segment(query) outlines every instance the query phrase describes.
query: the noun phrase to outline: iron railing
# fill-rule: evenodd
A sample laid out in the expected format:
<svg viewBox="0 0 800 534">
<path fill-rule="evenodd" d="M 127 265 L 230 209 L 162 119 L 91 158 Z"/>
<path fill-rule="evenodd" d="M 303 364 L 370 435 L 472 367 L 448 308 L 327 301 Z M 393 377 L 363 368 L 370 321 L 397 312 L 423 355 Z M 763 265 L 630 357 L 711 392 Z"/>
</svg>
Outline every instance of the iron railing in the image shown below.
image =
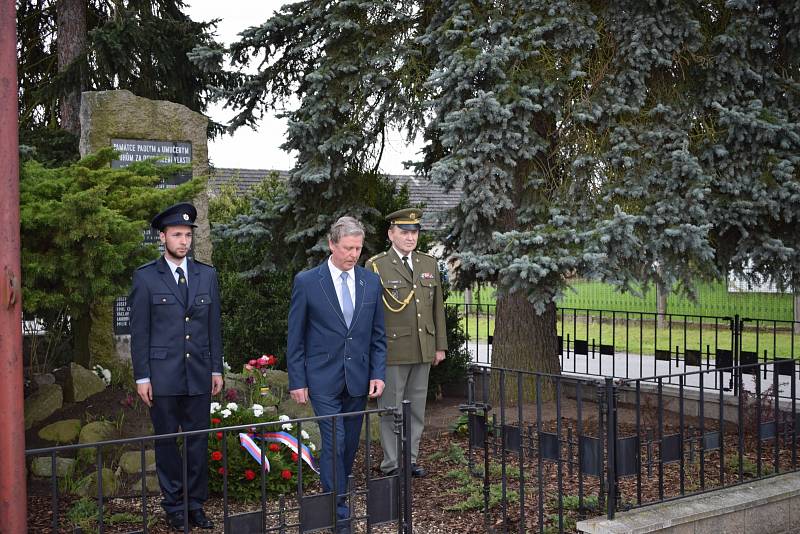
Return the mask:
<svg viewBox="0 0 800 534">
<path fill-rule="evenodd" d="M 794 362 L 782 363 L 771 361 L 743 365 L 736 368 L 705 369 L 666 376 L 651 376 L 626 380 L 546 374 L 479 365 L 470 368 L 468 401 L 461 409 L 468 414 L 470 471 L 483 479 L 485 528 L 500 532 L 574 532 L 577 520 L 604 514 L 613 519 L 614 512 L 676 499 L 797 470 L 796 380 L 787 380 L 773 368 L 780 365 L 795 367 Z M 736 377 L 735 394 L 711 386 L 722 381 L 721 374 Z M 752 393 L 743 383 L 752 379 Z"/>
<path fill-rule="evenodd" d="M 227 427 L 44 448 L 26 450 L 26 457 L 50 457 L 50 496 L 51 532 L 73 531 L 75 527 L 65 516 L 61 501 L 67 497 L 60 492 L 57 468 L 57 458 L 73 456 L 82 450 L 94 449 L 97 514 L 94 530 L 101 533 L 115 530 L 106 523 L 106 510 L 112 497 L 115 502 L 138 503 L 141 532 L 145 534 L 151 529 L 151 521 L 155 512 L 149 498 L 160 494 L 147 490 L 146 453 L 148 445 L 158 440 L 177 439 L 185 440 L 194 436 L 202 436 L 207 439 L 210 434 L 221 433 L 223 486 L 222 495 L 216 495 L 215 499 L 221 498 L 224 531 L 238 534 L 261 533 L 310 532 L 337 527 L 335 492 L 306 493 L 309 467 L 304 467 L 302 455 L 297 455 L 297 482 L 295 495 L 280 496 L 277 503 L 268 503 L 265 471 L 254 462 L 253 470 L 261 473 L 259 509 L 233 514 L 229 497 L 228 436 L 244 432 L 257 436 L 262 432 L 288 423 L 294 425 L 294 436 L 300 444 L 303 428 L 327 419 L 332 421 L 334 436 L 332 443 L 334 457 L 336 453 L 336 421 L 341 418 L 364 417 L 365 425 L 362 447 L 364 461 L 362 470 L 350 476 L 345 497 L 351 508 L 351 526 L 361 525 L 369 533 L 376 525 L 395 524 L 398 534 L 411 534 L 413 529 L 411 510 L 411 455 L 406 442 L 408 434 L 408 401 L 403 401 L 402 411 L 391 408 Z M 134 446 L 140 451 L 141 488 L 135 493 L 116 494 L 111 497 L 104 496 L 103 470 L 113 449 Z M 393 416 L 402 461 L 397 474 L 375 477 L 372 472 L 372 457 L 370 415 Z M 188 467 L 186 455 L 182 455 L 183 505 L 184 516 L 188 517 L 188 499 L 186 484 Z M 261 466 L 265 461 L 267 446 L 261 446 Z M 188 521 L 183 532 L 189 532 Z"/>
<path fill-rule="evenodd" d="M 757 363 L 780 362 L 775 366 L 762 366 L 763 380 L 770 380 L 773 369 L 785 377 L 794 367 L 785 362 L 800 358 L 800 322 L 757 319 L 737 316 L 720 317 L 586 309 L 558 308 L 556 332 L 561 372 L 587 376 L 604 376 L 627 379 L 664 376 L 667 384 L 677 384 L 678 376 L 689 372 L 746 366 Z M 494 334 L 495 304 L 451 304 L 459 308 L 462 326 L 468 338 L 467 344 L 475 364 L 491 365 Z M 705 386 L 734 391 L 739 381 L 733 372 L 715 376 L 715 383 Z M 753 390 L 754 381 L 745 379 L 742 385 Z"/>
</svg>

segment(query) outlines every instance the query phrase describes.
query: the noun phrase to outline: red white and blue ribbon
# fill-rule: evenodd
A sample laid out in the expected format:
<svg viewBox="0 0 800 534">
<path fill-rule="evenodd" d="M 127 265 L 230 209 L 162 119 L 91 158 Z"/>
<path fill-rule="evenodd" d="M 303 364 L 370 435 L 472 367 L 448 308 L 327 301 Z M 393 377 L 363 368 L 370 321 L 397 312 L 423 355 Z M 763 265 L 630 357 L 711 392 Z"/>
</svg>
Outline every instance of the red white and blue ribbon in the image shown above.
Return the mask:
<svg viewBox="0 0 800 534">
<path fill-rule="evenodd" d="M 249 452 L 259 465 L 261 465 L 262 451 L 254 441 L 250 435 L 245 433 L 239 433 L 239 439 L 242 447 Z M 269 461 L 265 454 L 264 459 L 264 464 L 263 468 L 265 472 L 270 472 L 270 467 Z"/>
<path fill-rule="evenodd" d="M 256 435 L 256 439 L 261 439 L 267 442 L 271 442 L 283 444 L 295 453 L 300 455 L 303 460 L 315 473 L 319 474 L 319 471 L 315 463 L 311 452 L 307 445 L 301 443 L 301 451 L 303 452 L 298 453 L 298 441 L 296 437 L 284 431 L 278 432 L 267 432 Z"/>
</svg>

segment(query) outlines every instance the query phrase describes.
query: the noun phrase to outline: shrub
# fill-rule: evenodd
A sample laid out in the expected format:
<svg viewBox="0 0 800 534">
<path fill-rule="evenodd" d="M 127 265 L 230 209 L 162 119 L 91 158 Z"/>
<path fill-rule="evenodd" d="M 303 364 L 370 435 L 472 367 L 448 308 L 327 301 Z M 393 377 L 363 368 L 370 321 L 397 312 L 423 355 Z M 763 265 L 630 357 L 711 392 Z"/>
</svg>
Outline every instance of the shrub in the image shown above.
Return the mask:
<svg viewBox="0 0 800 534">
<path fill-rule="evenodd" d="M 438 365 L 431 368 L 428 386 L 428 398 L 434 398 L 440 393 L 442 386 L 455 384 L 466 383 L 467 370 L 471 360 L 471 356 L 466 344 L 467 339 L 460 321 L 458 308 L 453 306 L 445 306 L 448 348 L 445 360 Z M 450 286 L 446 268 L 440 261 L 440 274 L 443 291 L 443 298 L 446 302 L 450 291 Z"/>
<path fill-rule="evenodd" d="M 247 408 L 240 408 L 236 403 L 221 404 L 214 402 L 210 406 L 212 429 L 249 424 L 274 423 L 252 428 L 247 433 L 259 448 L 266 448 L 265 455 L 270 467 L 266 475 L 266 496 L 273 496 L 292 493 L 297 489 L 298 455 L 287 445 L 272 440 L 271 434 L 283 432 L 296 438 L 296 426 L 289 422 L 288 416 L 281 416 L 277 422 L 273 412 L 258 404 L 254 404 Z M 220 430 L 210 433 L 208 443 L 209 463 L 209 489 L 221 494 L 227 469 L 228 494 L 233 500 L 246 501 L 256 501 L 261 499 L 261 469 L 258 462 L 241 444 L 240 435 L 243 431 L 224 432 Z M 304 463 L 302 472 L 303 486 L 308 486 L 317 476 L 308 465 Z M 308 433 L 303 429 L 301 439 L 316 461 L 316 445 L 311 442 Z M 227 449 L 227 462 L 225 456 L 223 442 Z"/>
</svg>

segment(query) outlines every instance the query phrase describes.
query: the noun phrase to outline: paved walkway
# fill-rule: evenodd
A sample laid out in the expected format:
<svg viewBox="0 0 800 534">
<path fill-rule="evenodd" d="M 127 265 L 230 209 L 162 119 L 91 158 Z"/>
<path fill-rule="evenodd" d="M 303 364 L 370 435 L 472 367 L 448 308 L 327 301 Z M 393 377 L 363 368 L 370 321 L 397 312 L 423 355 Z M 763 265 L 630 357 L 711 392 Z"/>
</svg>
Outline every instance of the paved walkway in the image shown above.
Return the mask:
<svg viewBox="0 0 800 534">
<path fill-rule="evenodd" d="M 609 377 L 628 379 L 642 378 L 650 382 L 656 382 L 660 376 L 664 385 L 680 386 L 679 375 L 686 373 L 684 386 L 698 388 L 702 379 L 704 389 L 718 390 L 720 386 L 720 373 L 716 371 L 712 361 L 710 366 L 704 360 L 701 367 L 688 365 L 682 360 L 674 361 L 657 360 L 653 355 L 626 354 L 602 355 L 598 353 L 587 355 L 573 354 L 561 355 L 561 368 L 564 373 L 592 378 Z M 472 357 L 472 361 L 480 365 L 490 365 L 492 360 L 492 346 L 483 341 L 469 341 L 467 345 Z M 774 366 L 761 367 L 761 392 L 773 386 L 775 377 Z M 779 394 L 783 397 L 791 397 L 791 377 L 778 373 Z M 755 393 L 757 386 L 755 374 L 746 373 L 742 378 L 744 389 Z M 732 391 L 734 385 L 731 372 L 722 372 L 722 390 Z M 800 394 L 800 383 L 798 379 L 797 366 L 795 366 L 795 395 Z"/>
</svg>

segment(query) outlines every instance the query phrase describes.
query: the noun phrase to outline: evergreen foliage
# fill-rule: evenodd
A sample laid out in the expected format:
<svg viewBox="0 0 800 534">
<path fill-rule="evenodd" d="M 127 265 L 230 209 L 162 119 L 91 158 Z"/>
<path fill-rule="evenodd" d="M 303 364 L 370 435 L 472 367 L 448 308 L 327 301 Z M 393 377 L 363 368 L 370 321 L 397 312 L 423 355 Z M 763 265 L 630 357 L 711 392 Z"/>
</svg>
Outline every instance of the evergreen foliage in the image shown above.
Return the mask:
<svg viewBox="0 0 800 534">
<path fill-rule="evenodd" d="M 147 228 L 152 214 L 175 202 L 192 197 L 204 187 L 204 180 L 196 179 L 172 189 L 155 188 L 163 176 L 175 171 L 175 166 L 157 166 L 151 162 L 136 163 L 124 169 L 111 169 L 110 162 L 116 154 L 112 149 L 105 149 L 66 167 L 46 168 L 32 159 L 23 163 L 20 170 L 20 215 L 24 313 L 32 317 L 49 317 L 65 309 L 71 318 L 76 343 L 88 343 L 88 336 L 77 336 L 76 321 L 89 321 L 92 305 L 108 304 L 112 299 L 128 290 L 131 274 L 139 265 L 158 256 L 157 247 L 143 245 L 143 230 Z M 75 357 L 87 358 L 85 346 Z"/>
<path fill-rule="evenodd" d="M 209 99 L 208 85 L 227 87 L 228 79 L 225 73 L 204 71 L 189 60 L 186 55 L 196 46 L 219 47 L 212 35 L 217 22 L 195 22 L 183 13 L 186 4 L 181 0 L 128 0 L 117 2 L 106 0 L 87 0 L 87 49 L 85 55 L 60 73 L 58 67 L 56 42 L 59 35 L 56 13 L 57 0 L 18 0 L 17 5 L 17 24 L 20 131 L 24 132 L 40 130 L 51 131 L 59 127 L 59 104 L 63 93 L 86 78 L 88 84 L 78 90 L 101 90 L 126 89 L 141 97 L 177 102 L 199 112 L 205 112 Z M 221 133 L 221 125 L 210 122 L 209 133 Z M 48 147 L 45 140 L 34 145 L 45 151 Z"/>
<path fill-rule="evenodd" d="M 291 120 L 285 148 L 299 153 L 288 191 L 289 235 L 297 260 L 320 250 L 320 238 L 333 216 L 371 212 L 359 171 L 375 168 L 386 128 L 403 126 L 410 135 L 424 127 L 427 144 L 417 168 L 447 188 L 462 191 L 447 245 L 458 261 L 458 284 L 463 287 L 477 280 L 495 282 L 499 292 L 494 358 L 501 365 L 552 370 L 555 352 L 554 300 L 565 288 L 565 277 L 577 275 L 607 281 L 624 290 L 653 282 L 691 292 L 693 281 L 733 271 L 744 277 L 767 277 L 784 286 L 795 282 L 800 269 L 800 235 L 796 231 L 800 207 L 800 3 L 761 1 L 624 0 L 610 3 L 585 0 L 509 0 L 497 3 L 462 0 L 379 2 L 307 0 L 290 4 L 261 26 L 247 30 L 231 50 L 233 68 L 246 67 L 255 52 L 267 55 L 254 75 L 239 75 L 237 88 L 219 92 L 239 112 L 232 126 L 252 124 L 265 107 L 296 97 L 300 106 L 283 114 Z M 201 51 L 196 59 L 211 64 L 221 56 Z"/>
<path fill-rule="evenodd" d="M 224 187 L 209 203 L 209 214 L 214 245 L 213 262 L 218 272 L 222 304 L 223 352 L 232 368 L 240 369 L 244 363 L 263 354 L 274 354 L 279 360 L 279 365 L 284 369 L 285 361 L 287 322 L 292 280 L 291 272 L 285 269 L 258 269 L 265 257 L 275 258 L 280 256 L 282 245 L 259 232 L 254 214 L 263 214 L 271 210 L 278 198 L 285 194 L 285 184 L 272 174 L 245 195 L 237 193 L 235 184 Z M 240 223 L 249 230 L 233 226 L 234 221 L 248 221 Z"/>
</svg>

